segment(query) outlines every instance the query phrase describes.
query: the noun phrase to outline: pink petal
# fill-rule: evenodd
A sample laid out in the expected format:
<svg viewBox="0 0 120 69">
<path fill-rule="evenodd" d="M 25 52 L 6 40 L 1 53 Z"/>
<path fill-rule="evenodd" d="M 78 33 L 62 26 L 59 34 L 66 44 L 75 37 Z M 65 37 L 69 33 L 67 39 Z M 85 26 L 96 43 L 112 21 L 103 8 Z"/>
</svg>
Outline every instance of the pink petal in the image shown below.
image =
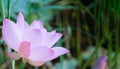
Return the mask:
<svg viewBox="0 0 120 69">
<path fill-rule="evenodd" d="M 20 46 L 18 50 L 18 54 L 22 57 L 27 58 L 29 56 L 30 52 L 30 42 L 23 41 L 20 45 Z"/>
<path fill-rule="evenodd" d="M 21 58 L 17 53 L 13 52 L 8 52 L 7 54 L 10 59 L 15 60 L 19 60 Z"/>
<path fill-rule="evenodd" d="M 52 49 L 42 46 L 35 48 L 31 50 L 30 54 L 31 55 L 27 58 L 34 61 L 43 61 L 48 59 L 52 57 L 54 53 Z"/>
<path fill-rule="evenodd" d="M 30 26 L 32 29 L 37 29 L 44 33 L 48 31 L 44 28 L 44 27 L 42 22 L 40 21 L 34 20 Z"/>
<path fill-rule="evenodd" d="M 28 24 L 24 19 L 24 17 L 21 12 L 19 12 L 17 20 L 17 24 L 20 30 L 21 34 L 22 34 L 28 29 L 29 25 Z"/>
<path fill-rule="evenodd" d="M 21 35 L 19 30 L 16 24 L 11 21 L 7 19 L 4 19 L 3 21 L 2 32 L 3 38 L 9 47 L 15 50 L 17 50 L 19 46 L 21 38 Z"/>
<path fill-rule="evenodd" d="M 36 61 L 28 60 L 28 62 L 30 65 L 38 67 L 38 66 L 42 66 L 45 62 L 43 61 Z"/>
<path fill-rule="evenodd" d="M 107 57 L 105 56 L 101 56 L 103 57 L 99 58 L 95 64 L 92 69 L 107 69 Z"/>
<path fill-rule="evenodd" d="M 50 48 L 62 37 L 62 34 L 60 33 L 56 33 L 56 31 L 48 32 L 46 30 L 43 26 L 42 22 L 34 20 L 32 24 L 30 26 L 31 31 L 30 29 L 29 32 L 25 33 L 25 35 L 23 39 L 26 41 L 30 41 L 32 46 L 36 47 L 37 46 L 46 46 Z"/>
<path fill-rule="evenodd" d="M 42 29 L 43 27 L 43 23 L 40 21 L 34 20 L 30 26 L 32 27 L 30 28 L 38 29 Z"/>
<path fill-rule="evenodd" d="M 50 32 L 46 34 L 45 35 L 44 41 L 47 46 L 47 47 L 51 48 L 62 36 L 62 34 L 60 33 L 56 33 L 56 31 L 51 31 L 53 32 Z"/>
<path fill-rule="evenodd" d="M 50 58 L 47 60 L 44 61 L 49 61 L 55 59 L 60 56 L 69 52 L 70 51 L 65 48 L 61 47 L 55 47 L 51 49 L 54 51 L 54 55 Z"/>
<path fill-rule="evenodd" d="M 43 40 L 45 37 L 39 30 L 32 29 L 28 30 L 28 33 L 27 31 L 23 37 L 23 40 L 26 41 L 30 42 L 31 44 L 31 49 L 41 46 L 44 46 L 43 41 Z"/>
<path fill-rule="evenodd" d="M 29 32 L 25 33 L 24 37 L 23 35 L 23 40 L 25 41 L 29 41 L 31 44 L 31 48 L 34 48 L 40 46 L 45 46 L 49 48 L 50 48 L 61 38 L 62 34 L 61 33 L 57 33 L 54 31 L 47 33 L 42 33 L 40 30 L 36 29 L 38 30 L 33 29 L 35 30 L 31 29 L 33 30 L 29 30 Z"/>
</svg>

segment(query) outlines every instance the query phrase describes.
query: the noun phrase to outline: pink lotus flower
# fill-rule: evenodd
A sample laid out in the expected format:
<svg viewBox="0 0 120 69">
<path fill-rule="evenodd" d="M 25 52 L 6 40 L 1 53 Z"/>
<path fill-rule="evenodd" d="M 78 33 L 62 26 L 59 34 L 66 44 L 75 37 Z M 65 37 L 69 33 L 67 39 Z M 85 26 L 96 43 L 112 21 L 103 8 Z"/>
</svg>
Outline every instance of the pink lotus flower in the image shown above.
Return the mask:
<svg viewBox="0 0 120 69">
<path fill-rule="evenodd" d="M 103 57 L 99 58 L 95 64 L 92 69 L 108 69 L 107 64 L 107 56 L 101 56 Z"/>
<path fill-rule="evenodd" d="M 47 31 L 43 26 L 42 22 L 40 21 L 34 20 L 30 26 L 28 24 L 24 19 L 23 15 L 21 14 L 23 13 L 19 13 L 17 20 L 17 22 L 15 23 L 10 20 L 6 19 L 3 20 L 3 24 L 2 29 L 3 38 L 8 46 L 9 47 L 11 48 L 16 52 L 12 53 L 8 53 L 8 56 L 12 59 L 18 60 L 21 57 L 27 60 L 24 61 L 26 61 L 32 65 L 35 66 L 40 66 L 44 64 L 46 62 L 54 59 L 60 56 L 61 55 L 65 54 L 69 52 L 70 51 L 62 47 L 53 47 L 54 44 L 61 38 L 62 34 L 60 33 L 56 33 L 56 31 L 48 32 Z"/>
</svg>

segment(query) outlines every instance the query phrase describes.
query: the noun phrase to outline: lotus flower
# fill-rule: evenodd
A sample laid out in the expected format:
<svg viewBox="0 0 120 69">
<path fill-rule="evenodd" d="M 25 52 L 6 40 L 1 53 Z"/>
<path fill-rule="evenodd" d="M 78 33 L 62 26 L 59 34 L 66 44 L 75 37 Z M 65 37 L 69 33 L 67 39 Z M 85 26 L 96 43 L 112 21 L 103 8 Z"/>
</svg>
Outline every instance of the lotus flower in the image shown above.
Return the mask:
<svg viewBox="0 0 120 69">
<path fill-rule="evenodd" d="M 107 56 L 101 56 L 103 57 L 99 58 L 95 64 L 92 69 L 108 69 L 107 64 Z"/>
<path fill-rule="evenodd" d="M 26 61 L 30 64 L 34 66 L 40 66 L 44 64 L 46 62 L 54 59 L 60 56 L 61 55 L 65 54 L 69 52 L 70 51 L 65 48 L 61 47 L 56 46 L 58 47 L 53 47 L 58 40 L 62 37 L 62 34 L 61 33 L 57 33 L 55 30 L 51 32 L 47 32 L 47 31 L 44 27 L 42 22 L 40 21 L 34 20 L 31 25 L 27 25 L 29 24 L 25 21 L 23 16 L 21 12 L 18 15 L 17 21 L 15 24 L 14 22 L 10 20 L 5 18 L 3 21 L 2 32 L 3 38 L 6 43 L 8 46 L 9 47 L 15 51 L 16 52 L 10 53 L 9 51 L 8 56 L 12 59 L 18 60 L 20 58 L 27 59 L 24 61 Z"/>
</svg>

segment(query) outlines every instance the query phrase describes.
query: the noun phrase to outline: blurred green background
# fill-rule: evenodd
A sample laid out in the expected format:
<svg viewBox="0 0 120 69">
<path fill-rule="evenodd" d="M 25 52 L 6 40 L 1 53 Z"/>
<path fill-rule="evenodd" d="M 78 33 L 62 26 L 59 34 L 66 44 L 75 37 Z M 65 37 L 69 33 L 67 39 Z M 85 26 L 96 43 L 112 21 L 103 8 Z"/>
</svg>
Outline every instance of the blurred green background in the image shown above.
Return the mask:
<svg viewBox="0 0 120 69">
<path fill-rule="evenodd" d="M 52 61 L 48 62 L 44 65 L 38 68 L 39 67 L 33 67 L 28 64 L 23 64 L 22 60 L 16 61 L 16 69 L 91 69 L 97 59 L 104 55 L 108 55 L 108 59 L 107 61 L 109 69 L 120 69 L 120 42 L 120 0 L 0 0 L 0 29 L 1 29 L 3 17 L 8 18 L 16 22 L 16 17 L 17 19 L 18 12 L 22 12 L 24 16 L 26 21 L 30 24 L 33 20 L 41 20 L 44 24 L 44 26 L 49 30 L 47 31 L 57 30 L 57 32 L 59 32 L 63 33 L 63 37 L 60 39 L 56 45 L 62 46 L 70 50 L 70 54 L 64 55 Z M 11 69 L 11 62 L 9 58 L 8 58 L 6 54 L 7 50 L 7 47 L 4 42 L 2 38 L 1 31 L 0 33 L 1 37 L 0 42 L 0 69 Z"/>
</svg>

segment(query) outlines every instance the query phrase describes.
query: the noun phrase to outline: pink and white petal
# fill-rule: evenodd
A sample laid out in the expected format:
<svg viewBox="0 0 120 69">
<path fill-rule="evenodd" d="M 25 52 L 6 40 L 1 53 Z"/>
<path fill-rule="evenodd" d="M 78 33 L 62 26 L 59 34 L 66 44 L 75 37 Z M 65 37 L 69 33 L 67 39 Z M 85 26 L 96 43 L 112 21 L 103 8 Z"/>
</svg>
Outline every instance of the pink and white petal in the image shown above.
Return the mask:
<svg viewBox="0 0 120 69">
<path fill-rule="evenodd" d="M 29 25 L 28 24 L 24 19 L 24 17 L 22 13 L 20 12 L 19 12 L 17 20 L 17 25 L 20 30 L 20 31 L 22 34 L 28 29 Z"/>
<path fill-rule="evenodd" d="M 13 52 L 8 52 L 7 54 L 10 59 L 15 60 L 19 60 L 21 58 L 17 53 Z"/>
<path fill-rule="evenodd" d="M 3 38 L 9 47 L 17 51 L 18 48 L 20 43 L 21 37 L 20 31 L 19 30 L 16 24 L 13 22 L 7 19 L 4 19 L 3 21 L 2 32 Z"/>
<path fill-rule="evenodd" d="M 26 41 L 30 42 L 31 44 L 31 48 L 37 47 L 40 46 L 45 46 L 49 48 L 51 48 L 62 36 L 62 34 L 60 33 L 56 33 L 56 31 L 49 32 L 47 33 L 48 32 L 44 33 L 40 30 L 38 29 L 31 29 L 27 31 L 23 37 L 23 40 Z"/>
<path fill-rule="evenodd" d="M 40 30 L 32 29 L 30 30 L 28 30 L 28 33 L 27 31 L 23 37 L 23 40 L 26 41 L 30 42 L 31 44 L 31 49 L 35 48 L 39 46 L 44 46 L 43 43 L 44 38 L 45 38 L 44 34 L 42 34 Z"/>
<path fill-rule="evenodd" d="M 39 29 L 43 28 L 43 23 L 40 21 L 34 20 L 30 26 L 30 27 L 35 29 Z"/>
<path fill-rule="evenodd" d="M 57 33 L 54 31 L 51 32 L 44 35 L 47 37 L 45 37 L 43 42 L 46 42 L 44 44 L 48 45 L 46 46 L 50 48 L 62 37 L 62 34 L 61 33 Z"/>
<path fill-rule="evenodd" d="M 50 58 L 47 60 L 44 61 L 49 61 L 55 59 L 60 56 L 64 54 L 69 53 L 69 50 L 65 49 L 67 48 L 59 47 L 55 47 L 51 49 L 54 51 L 54 55 Z"/>
<path fill-rule="evenodd" d="M 32 29 L 37 29 L 44 33 L 48 32 L 47 31 L 44 27 L 42 22 L 40 21 L 34 20 L 30 26 Z"/>
<path fill-rule="evenodd" d="M 45 62 L 43 61 L 36 61 L 28 60 L 28 62 L 30 65 L 38 67 L 38 66 L 42 66 Z"/>
<path fill-rule="evenodd" d="M 60 33 L 56 33 L 56 31 L 54 31 L 47 33 L 43 33 L 38 29 L 32 29 L 30 30 L 26 33 L 25 34 L 27 35 L 23 36 L 24 41 L 28 41 L 32 43 L 30 44 L 35 47 L 41 46 L 45 46 L 50 48 L 62 37 L 62 34 Z M 46 46 L 46 45 L 47 45 L 48 46 Z M 32 47 L 31 46 L 31 48 L 32 48 Z"/>
<path fill-rule="evenodd" d="M 29 59 L 35 61 L 42 61 L 47 60 L 52 57 L 54 53 L 52 49 L 42 46 L 32 49 L 28 58 Z"/>
<path fill-rule="evenodd" d="M 22 57 L 27 58 L 30 54 L 30 42 L 23 41 L 20 45 L 19 49 L 18 50 L 18 54 Z"/>
</svg>

